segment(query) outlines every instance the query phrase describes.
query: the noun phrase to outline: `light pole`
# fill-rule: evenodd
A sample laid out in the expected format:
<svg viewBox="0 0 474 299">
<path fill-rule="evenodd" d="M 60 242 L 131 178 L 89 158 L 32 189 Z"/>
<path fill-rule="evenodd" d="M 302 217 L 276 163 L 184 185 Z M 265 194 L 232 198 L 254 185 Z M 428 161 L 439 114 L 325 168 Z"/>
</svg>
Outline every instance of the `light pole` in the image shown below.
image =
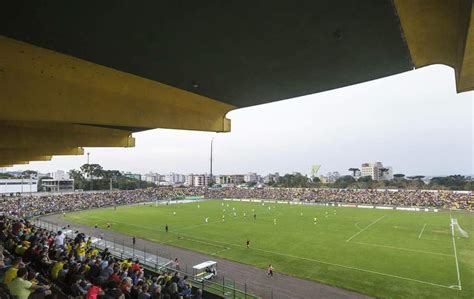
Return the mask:
<svg viewBox="0 0 474 299">
<path fill-rule="evenodd" d="M 211 140 L 210 158 L 210 181 L 209 183 L 212 187 L 213 183 L 213 144 L 214 136 Z"/>
</svg>

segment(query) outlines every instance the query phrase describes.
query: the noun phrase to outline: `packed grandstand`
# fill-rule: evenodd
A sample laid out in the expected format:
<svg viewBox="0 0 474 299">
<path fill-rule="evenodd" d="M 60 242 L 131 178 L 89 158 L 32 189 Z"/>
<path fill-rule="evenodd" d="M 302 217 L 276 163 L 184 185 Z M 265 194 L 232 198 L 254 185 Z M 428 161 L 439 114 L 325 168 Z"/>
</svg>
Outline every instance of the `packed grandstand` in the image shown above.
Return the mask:
<svg viewBox="0 0 474 299">
<path fill-rule="evenodd" d="M 198 196 L 210 199 L 256 199 L 313 202 L 313 203 L 337 203 L 424 207 L 431 207 L 445 209 L 453 209 L 474 210 L 474 202 L 473 193 L 468 191 L 394 190 L 361 190 L 301 188 L 255 188 L 251 189 L 239 188 L 175 188 L 164 187 L 122 191 L 100 192 L 87 192 L 25 197 L 5 197 L 0 199 L 1 205 L 1 212 L 11 215 L 26 217 L 61 212 L 72 211 L 117 205 L 135 204 L 136 203 L 175 199 L 188 196 Z"/>
<path fill-rule="evenodd" d="M 202 289 L 192 289 L 185 276 L 180 276 L 179 272 L 169 271 L 147 273 L 138 260 L 115 258 L 108 250 L 99 251 L 84 234 L 78 233 L 74 239 L 66 238 L 63 232 L 53 232 L 33 226 L 29 221 L 13 219 L 2 216 L 0 220 L 0 278 L 0 298 L 10 298 L 21 299 L 50 297 L 52 290 L 55 298 L 94 298 L 152 299 L 171 298 L 202 298 Z"/>
<path fill-rule="evenodd" d="M 99 251 L 84 234 L 78 233 L 74 239 L 64 237 L 64 233 L 50 231 L 36 227 L 26 220 L 20 219 L 37 215 L 95 208 L 107 206 L 122 205 L 194 197 L 214 199 L 256 199 L 332 203 L 345 203 L 429 207 L 474 210 L 473 192 L 402 190 L 350 190 L 328 189 L 276 188 L 253 189 L 235 188 L 170 188 L 166 187 L 124 191 L 98 192 L 86 192 L 43 196 L 11 197 L 1 197 L 0 236 L 0 296 L 13 296 L 18 299 L 43 298 L 51 292 L 50 288 L 63 294 L 79 298 L 97 298 L 100 294 L 105 298 L 148 299 L 175 298 L 201 298 L 203 290 L 191 287 L 185 276 L 181 276 L 176 272 L 168 270 L 147 274 L 139 262 L 129 259 L 124 260 L 113 256 L 107 251 Z"/>
</svg>

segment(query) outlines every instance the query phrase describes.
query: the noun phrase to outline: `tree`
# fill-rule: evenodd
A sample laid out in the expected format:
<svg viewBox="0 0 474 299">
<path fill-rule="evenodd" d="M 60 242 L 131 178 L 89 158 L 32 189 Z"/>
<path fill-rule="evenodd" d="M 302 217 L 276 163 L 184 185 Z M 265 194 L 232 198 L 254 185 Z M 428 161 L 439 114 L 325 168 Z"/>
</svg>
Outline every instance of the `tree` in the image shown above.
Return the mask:
<svg viewBox="0 0 474 299">
<path fill-rule="evenodd" d="M 415 175 L 417 176 L 411 176 L 407 177 L 408 179 L 413 180 L 420 180 L 424 178 L 426 176 L 419 175 Z"/>
<path fill-rule="evenodd" d="M 350 168 L 347 170 L 353 173 L 353 176 L 354 178 L 359 171 L 360 173 L 360 169 L 358 168 Z"/>
<path fill-rule="evenodd" d="M 8 173 L 0 173 L 0 179 L 9 179 L 14 177 L 14 176 Z"/>
<path fill-rule="evenodd" d="M 442 186 L 448 188 L 446 189 L 455 190 L 467 190 L 465 189 L 470 187 L 466 184 L 470 182 L 468 178 L 464 176 L 460 175 L 449 175 L 451 176 L 441 177 L 435 177 L 431 179 L 429 184 L 430 188 L 436 189 L 440 189 L 439 186 Z"/>
<path fill-rule="evenodd" d="M 346 188 L 356 182 L 355 178 L 349 175 L 345 175 L 347 176 L 343 176 L 337 179 L 333 185 L 336 188 Z"/>
<path fill-rule="evenodd" d="M 68 172 L 70 178 L 74 179 L 74 188 L 77 189 L 84 189 L 85 187 L 85 179 L 83 175 L 80 171 L 73 169 Z"/>
<path fill-rule="evenodd" d="M 85 164 L 80 167 L 80 168 L 83 174 L 87 175 L 85 176 L 93 179 L 96 178 L 102 178 L 103 176 L 103 167 L 98 164 Z"/>
<path fill-rule="evenodd" d="M 32 178 L 32 177 L 37 175 L 37 171 L 31 170 L 26 170 L 22 172 L 21 177 L 24 178 Z"/>
</svg>

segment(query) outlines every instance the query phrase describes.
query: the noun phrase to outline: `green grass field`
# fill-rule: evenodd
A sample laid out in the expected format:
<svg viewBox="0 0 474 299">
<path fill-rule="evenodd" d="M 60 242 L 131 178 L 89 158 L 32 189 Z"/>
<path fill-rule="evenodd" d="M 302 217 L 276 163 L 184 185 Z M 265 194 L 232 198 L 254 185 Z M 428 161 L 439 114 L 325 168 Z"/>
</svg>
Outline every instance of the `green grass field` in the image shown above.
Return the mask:
<svg viewBox="0 0 474 299">
<path fill-rule="evenodd" d="M 269 203 L 255 203 L 213 200 L 186 204 L 134 206 L 93 210 L 67 214 L 66 219 L 78 223 L 92 226 L 96 224 L 103 228 L 110 221 L 113 230 L 126 234 L 210 254 L 263 268 L 272 263 L 276 271 L 307 279 L 314 280 L 378 297 L 393 298 L 407 297 L 416 298 L 474 298 L 474 215 L 466 212 L 449 213 L 420 212 L 293 205 Z M 450 214 L 457 218 L 461 227 L 470 234 L 469 238 L 451 237 Z M 251 248 L 247 249 L 245 244 L 248 237 L 251 242 Z M 169 234 L 164 231 L 165 223 L 169 225 Z M 257 214 L 257 220 L 253 219 L 252 209 Z M 319 220 L 314 225 L 314 216 Z M 206 216 L 209 222 L 205 223 Z"/>
</svg>

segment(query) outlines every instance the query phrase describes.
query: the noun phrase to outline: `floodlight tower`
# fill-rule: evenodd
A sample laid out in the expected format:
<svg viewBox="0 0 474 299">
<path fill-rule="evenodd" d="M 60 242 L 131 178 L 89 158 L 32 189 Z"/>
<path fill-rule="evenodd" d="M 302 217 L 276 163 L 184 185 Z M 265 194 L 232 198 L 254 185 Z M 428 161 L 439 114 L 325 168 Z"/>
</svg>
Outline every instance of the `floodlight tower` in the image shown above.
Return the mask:
<svg viewBox="0 0 474 299">
<path fill-rule="evenodd" d="M 210 155 L 210 174 L 209 183 L 212 187 L 213 181 L 213 144 L 214 136 L 211 140 Z"/>
</svg>

